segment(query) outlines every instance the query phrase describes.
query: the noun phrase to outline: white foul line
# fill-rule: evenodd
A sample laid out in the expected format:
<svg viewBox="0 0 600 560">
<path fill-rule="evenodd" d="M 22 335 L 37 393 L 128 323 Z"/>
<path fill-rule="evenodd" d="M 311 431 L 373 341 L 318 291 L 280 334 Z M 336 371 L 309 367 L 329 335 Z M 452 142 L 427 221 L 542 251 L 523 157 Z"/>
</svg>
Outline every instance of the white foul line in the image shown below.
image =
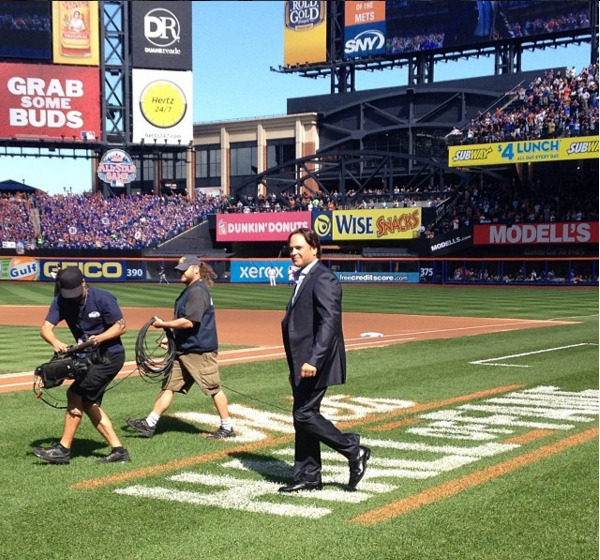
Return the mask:
<svg viewBox="0 0 600 560">
<path fill-rule="evenodd" d="M 507 359 L 521 357 L 566 349 L 589 345 L 593 345 L 590 343 L 581 343 L 577 344 L 547 349 L 505 356 L 483 360 L 473 361 L 468 363 L 475 365 L 482 365 L 502 367 L 516 367 L 527 368 L 531 366 L 527 365 L 507 364 L 498 364 L 486 363 Z"/>
</svg>

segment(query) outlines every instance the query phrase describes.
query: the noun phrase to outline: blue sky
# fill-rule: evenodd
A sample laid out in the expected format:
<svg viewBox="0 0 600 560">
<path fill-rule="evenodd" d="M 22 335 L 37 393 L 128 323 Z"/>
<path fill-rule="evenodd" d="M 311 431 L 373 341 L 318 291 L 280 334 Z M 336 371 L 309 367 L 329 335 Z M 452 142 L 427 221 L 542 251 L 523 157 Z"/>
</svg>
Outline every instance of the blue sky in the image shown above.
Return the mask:
<svg viewBox="0 0 600 560">
<path fill-rule="evenodd" d="M 194 122 L 205 122 L 286 114 L 288 98 L 326 94 L 330 92 L 330 77 L 315 79 L 303 78 L 295 74 L 280 74 L 269 69 L 283 64 L 283 2 L 265 1 L 207 1 L 193 3 L 194 44 L 193 48 L 194 94 L 193 106 Z M 91 190 L 92 174 L 90 163 L 86 160 L 35 158 L 0 158 L 0 180 L 11 179 L 21 181 L 52 194 L 63 194 L 66 189 L 78 193 Z M 544 69 L 551 67 L 575 67 L 579 70 L 590 62 L 590 44 L 578 46 L 563 47 L 523 53 L 522 70 Z M 435 82 L 453 79 L 474 77 L 493 74 L 494 66 L 493 56 L 471 60 L 437 64 L 435 68 Z M 408 73 L 406 68 L 372 72 L 356 72 L 356 89 L 360 90 L 407 85 Z"/>
</svg>

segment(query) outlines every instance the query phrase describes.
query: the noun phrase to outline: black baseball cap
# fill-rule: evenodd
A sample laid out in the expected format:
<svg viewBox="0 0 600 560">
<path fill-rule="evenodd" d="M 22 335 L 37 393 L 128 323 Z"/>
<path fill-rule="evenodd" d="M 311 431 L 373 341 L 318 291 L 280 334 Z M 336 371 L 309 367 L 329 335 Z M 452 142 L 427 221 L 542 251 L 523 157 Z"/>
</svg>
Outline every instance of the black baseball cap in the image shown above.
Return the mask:
<svg viewBox="0 0 600 560">
<path fill-rule="evenodd" d="M 80 269 L 76 266 L 69 266 L 60 271 L 58 278 L 58 282 L 59 292 L 62 297 L 68 299 L 72 299 L 80 297 L 83 293 L 83 286 L 84 278 Z"/>
<path fill-rule="evenodd" d="M 174 268 L 175 270 L 183 272 L 187 270 L 190 266 L 199 265 L 201 264 L 201 262 L 196 255 L 185 255 L 180 258 L 177 265 Z"/>
</svg>

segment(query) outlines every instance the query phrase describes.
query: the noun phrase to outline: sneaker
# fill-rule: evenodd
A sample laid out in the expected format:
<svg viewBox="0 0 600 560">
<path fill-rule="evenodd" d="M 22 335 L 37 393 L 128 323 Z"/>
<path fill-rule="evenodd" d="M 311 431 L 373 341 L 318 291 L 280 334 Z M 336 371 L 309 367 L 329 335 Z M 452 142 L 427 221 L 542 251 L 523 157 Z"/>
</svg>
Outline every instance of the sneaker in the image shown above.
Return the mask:
<svg viewBox="0 0 600 560">
<path fill-rule="evenodd" d="M 220 439 L 218 440 L 224 439 L 237 437 L 233 429 L 226 429 L 221 426 L 218 430 L 208 435 L 208 439 Z"/>
<path fill-rule="evenodd" d="M 126 423 L 140 434 L 145 437 L 149 438 L 153 437 L 155 431 L 155 427 L 150 427 L 145 419 L 137 419 L 127 418 Z"/>
<path fill-rule="evenodd" d="M 69 464 L 70 460 L 70 449 L 66 449 L 58 444 L 48 448 L 38 447 L 34 447 L 33 452 L 35 456 L 52 464 Z"/>
<path fill-rule="evenodd" d="M 114 449 L 108 455 L 97 460 L 97 463 L 101 463 L 128 462 L 131 460 L 128 452 L 124 447 L 122 450 L 118 450 Z"/>
</svg>

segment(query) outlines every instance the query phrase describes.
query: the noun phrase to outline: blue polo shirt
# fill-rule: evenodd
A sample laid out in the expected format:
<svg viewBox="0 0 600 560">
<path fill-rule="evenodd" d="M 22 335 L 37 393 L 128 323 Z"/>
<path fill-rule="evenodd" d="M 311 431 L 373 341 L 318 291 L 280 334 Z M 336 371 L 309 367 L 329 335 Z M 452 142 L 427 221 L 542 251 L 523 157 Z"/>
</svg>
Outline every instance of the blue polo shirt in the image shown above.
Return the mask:
<svg viewBox="0 0 600 560">
<path fill-rule="evenodd" d="M 87 286 L 87 295 L 80 303 L 71 299 L 66 299 L 59 295 L 55 297 L 46 316 L 46 320 L 55 326 L 64 320 L 69 328 L 73 336 L 78 343 L 84 340 L 86 336 L 98 335 L 104 332 L 119 320 L 123 319 L 123 315 L 115 297 L 107 291 Z M 125 350 L 120 337 L 99 344 L 99 348 L 107 350 L 111 353 L 124 352 Z"/>
<path fill-rule="evenodd" d="M 177 354 L 216 352 L 218 348 L 218 341 L 216 328 L 215 311 L 209 289 L 203 282 L 198 280 L 189 285 L 180 295 L 175 302 L 175 318 L 186 318 L 194 323 L 194 327 L 187 329 L 174 329 L 173 331 Z"/>
</svg>

